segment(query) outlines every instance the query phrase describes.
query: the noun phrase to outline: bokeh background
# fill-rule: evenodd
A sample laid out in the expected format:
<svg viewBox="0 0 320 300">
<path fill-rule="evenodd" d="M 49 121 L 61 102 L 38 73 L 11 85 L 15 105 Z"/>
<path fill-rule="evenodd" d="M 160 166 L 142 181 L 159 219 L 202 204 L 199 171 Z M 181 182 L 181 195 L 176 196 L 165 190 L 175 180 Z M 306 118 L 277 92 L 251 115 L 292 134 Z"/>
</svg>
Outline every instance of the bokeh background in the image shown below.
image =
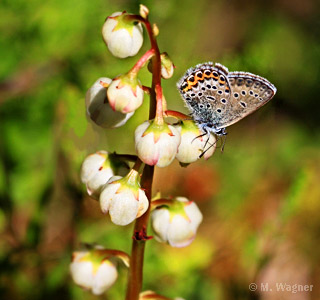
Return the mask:
<svg viewBox="0 0 320 300">
<path fill-rule="evenodd" d="M 150 18 L 160 29 L 159 50 L 168 52 L 176 66 L 174 78 L 163 82 L 164 92 L 170 108 L 187 113 L 175 85 L 187 68 L 205 61 L 221 62 L 231 70 L 249 71 L 267 78 L 279 88 L 275 98 L 263 108 L 228 129 L 229 134 L 223 155 L 218 149 L 209 161 L 200 161 L 182 169 L 177 162 L 164 169 L 156 169 L 154 192 L 161 191 L 163 196 L 186 196 L 197 202 L 204 215 L 204 219 L 195 242 L 183 249 L 174 249 L 151 240 L 146 248 L 144 288 L 154 290 L 168 297 L 180 296 L 190 300 L 259 299 L 291 299 L 295 300 L 320 299 L 320 183 L 320 136 L 319 132 L 320 98 L 320 24 L 319 3 L 315 0 L 227 1 L 217 0 L 142 1 L 150 8 Z M 124 127 L 113 130 L 102 130 L 89 123 L 85 116 L 84 95 L 98 77 L 113 77 L 128 70 L 139 57 L 120 60 L 111 56 L 102 40 L 100 32 L 105 18 L 115 11 L 138 12 L 139 1 L 119 0 L 67 0 L 45 1 L 2 0 L 0 4 L 0 194 L 1 200 L 0 223 L 0 298 L 5 300 L 34 299 L 124 299 L 127 271 L 121 267 L 118 282 L 104 296 L 96 297 L 73 284 L 68 273 L 71 251 L 79 246 L 81 242 L 94 243 L 129 252 L 131 247 L 132 225 L 117 228 L 100 211 L 98 203 L 87 196 L 79 177 L 80 166 L 86 155 L 101 149 L 134 154 L 133 134 L 136 126 L 147 118 L 148 99 Z M 248 286 L 251 282 L 266 283 L 273 287 L 276 282 L 313 285 L 313 292 L 250 292 Z M 150 74 L 143 69 L 140 77 L 145 86 L 150 84 Z M 140 55 L 150 46 L 146 40 Z"/>
</svg>

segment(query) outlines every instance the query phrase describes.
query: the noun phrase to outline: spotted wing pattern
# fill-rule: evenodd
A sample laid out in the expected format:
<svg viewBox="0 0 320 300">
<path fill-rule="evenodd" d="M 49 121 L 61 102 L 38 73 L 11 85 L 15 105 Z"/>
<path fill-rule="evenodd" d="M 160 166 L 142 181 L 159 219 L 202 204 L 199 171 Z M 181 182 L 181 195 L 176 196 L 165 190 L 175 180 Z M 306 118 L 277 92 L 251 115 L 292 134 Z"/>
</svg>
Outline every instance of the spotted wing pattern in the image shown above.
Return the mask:
<svg viewBox="0 0 320 300">
<path fill-rule="evenodd" d="M 262 77 L 250 73 L 244 72 L 230 72 L 228 75 L 228 79 L 230 84 L 231 90 L 231 95 L 230 99 L 232 114 L 228 114 L 228 118 L 225 119 L 225 123 L 220 126 L 225 127 L 232 125 L 255 111 L 259 108 L 264 105 L 272 99 L 276 92 L 276 87 L 266 79 Z"/>
<path fill-rule="evenodd" d="M 227 68 L 220 64 L 216 64 L 210 63 L 200 64 L 193 68 L 190 68 L 180 80 L 177 85 L 180 92 L 195 122 L 200 125 L 209 124 L 217 129 L 224 128 L 233 124 L 255 111 L 272 99 L 276 92 L 276 87 L 266 79 L 262 77 L 246 72 L 229 72 Z"/>
<path fill-rule="evenodd" d="M 220 124 L 223 120 L 223 116 L 227 115 L 228 108 L 230 107 L 230 100 L 229 102 L 231 91 L 228 79 L 228 69 L 220 64 L 204 63 L 192 68 L 190 68 L 177 84 L 179 90 L 186 104 L 190 111 L 192 116 L 196 123 L 201 124 L 205 124 L 209 123 L 214 124 Z"/>
</svg>

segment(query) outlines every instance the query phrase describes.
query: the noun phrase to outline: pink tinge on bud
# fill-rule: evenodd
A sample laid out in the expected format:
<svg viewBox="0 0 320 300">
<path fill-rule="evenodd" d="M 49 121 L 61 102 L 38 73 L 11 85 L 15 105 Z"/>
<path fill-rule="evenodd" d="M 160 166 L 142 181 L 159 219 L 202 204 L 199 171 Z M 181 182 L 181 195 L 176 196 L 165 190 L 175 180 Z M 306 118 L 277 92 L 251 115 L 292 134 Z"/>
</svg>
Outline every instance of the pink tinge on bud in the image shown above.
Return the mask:
<svg viewBox="0 0 320 300">
<path fill-rule="evenodd" d="M 116 128 L 121 126 L 125 124 L 128 120 L 135 112 L 126 113 L 122 113 L 114 111 L 111 107 L 108 101 L 107 96 L 107 89 L 112 80 L 103 76 L 102 78 L 99 78 L 87 92 L 86 97 L 86 109 L 88 118 L 94 123 L 100 127 L 105 128 Z"/>
<path fill-rule="evenodd" d="M 162 242 L 167 243 L 174 247 L 184 247 L 189 245 L 195 238 L 198 227 L 202 221 L 202 215 L 199 209 L 195 203 L 183 197 L 177 197 L 172 201 L 177 201 L 173 209 L 170 205 L 161 207 L 154 210 L 151 215 L 152 219 L 151 223 L 154 231 L 156 240 Z M 179 208 L 177 210 L 177 203 Z"/>
<path fill-rule="evenodd" d="M 143 43 L 143 30 L 141 24 L 127 18 L 126 17 L 131 15 L 124 12 L 114 12 L 111 16 L 107 18 L 102 28 L 102 35 L 105 42 L 110 52 L 115 56 L 120 58 L 124 58 L 136 55 L 140 49 Z"/>
<path fill-rule="evenodd" d="M 123 113 L 123 114 L 132 113 L 138 108 L 140 107 L 143 101 L 144 93 L 140 83 L 136 78 L 132 82 L 128 82 L 127 78 L 122 77 L 118 77 L 113 80 L 108 88 L 107 92 L 108 100 L 112 109 L 115 111 Z"/>
<path fill-rule="evenodd" d="M 178 147 L 180 143 L 180 135 L 179 131 L 170 125 L 166 125 L 163 130 L 155 128 L 156 129 L 152 129 L 151 124 L 147 121 L 142 124 L 138 126 L 135 132 L 135 143 L 136 151 L 140 159 L 145 163 L 149 165 L 155 165 L 159 167 L 165 167 L 169 165 L 174 159 L 177 152 Z"/>
</svg>

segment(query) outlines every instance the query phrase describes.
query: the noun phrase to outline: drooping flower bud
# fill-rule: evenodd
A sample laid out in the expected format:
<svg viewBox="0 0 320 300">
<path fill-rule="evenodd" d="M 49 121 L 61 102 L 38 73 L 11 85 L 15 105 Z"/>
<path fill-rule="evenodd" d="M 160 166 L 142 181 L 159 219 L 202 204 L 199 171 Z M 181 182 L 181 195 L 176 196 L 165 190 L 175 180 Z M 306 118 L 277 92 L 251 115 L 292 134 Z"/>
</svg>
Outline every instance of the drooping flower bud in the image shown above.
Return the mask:
<svg viewBox="0 0 320 300">
<path fill-rule="evenodd" d="M 100 204 L 103 214 L 109 212 L 111 220 L 115 225 L 127 225 L 145 213 L 149 205 L 149 203 L 144 191 L 140 187 L 140 176 L 138 172 L 133 169 L 125 177 L 117 176 L 112 177 L 104 187 L 100 196 Z"/>
<path fill-rule="evenodd" d="M 107 98 L 107 87 L 112 81 L 111 79 L 104 77 L 99 78 L 87 92 L 85 101 L 86 105 L 87 116 L 97 125 L 104 128 L 116 128 L 121 126 L 125 124 L 130 117 L 134 114 L 134 112 L 126 113 L 122 113 L 115 111 L 111 108 Z"/>
<path fill-rule="evenodd" d="M 142 88 L 141 83 L 136 76 L 130 73 L 126 73 L 128 74 L 121 75 L 113 79 L 107 90 L 107 94 L 110 105 L 113 110 L 126 114 L 127 113 L 134 112 L 137 108 L 141 106 L 142 102 L 143 102 L 144 92 Z"/>
<path fill-rule="evenodd" d="M 159 30 L 158 26 L 154 23 L 152 26 L 152 31 L 154 36 L 158 36 L 159 34 Z"/>
<path fill-rule="evenodd" d="M 177 129 L 180 128 L 181 138 L 181 143 L 180 143 L 176 157 L 181 163 L 191 163 L 196 161 L 205 150 L 204 158 L 207 160 L 210 156 L 211 157 L 214 152 L 216 148 L 216 137 L 211 133 L 209 138 L 208 135 L 204 135 L 195 123 L 191 120 L 186 120 L 175 126 Z"/>
<path fill-rule="evenodd" d="M 145 163 L 149 165 L 155 165 L 159 167 L 165 167 L 169 165 L 173 160 L 177 152 L 178 147 L 180 143 L 180 134 L 178 130 L 171 125 L 164 123 L 160 125 L 153 121 L 146 121 L 137 127 L 135 134 L 135 145 L 136 151 L 140 159 Z"/>
<path fill-rule="evenodd" d="M 125 12 L 116 12 L 109 16 L 106 20 L 102 28 L 102 36 L 110 51 L 113 55 L 120 58 L 124 58 L 136 55 L 140 49 L 143 43 L 143 30 L 141 24 L 129 17 L 132 15 Z"/>
<path fill-rule="evenodd" d="M 202 215 L 199 209 L 195 203 L 183 197 L 176 197 L 171 204 L 160 206 L 152 211 L 152 227 L 155 233 L 156 240 L 167 243 L 174 247 L 184 247 L 189 245 L 193 240 L 195 238 L 197 229 L 202 221 Z"/>
<path fill-rule="evenodd" d="M 148 19 L 147 18 L 149 14 L 149 10 L 145 5 L 141 4 L 140 5 L 139 13 L 141 17 L 142 16 L 144 19 Z"/>
<path fill-rule="evenodd" d="M 113 262 L 106 258 L 107 257 L 97 250 L 92 250 L 90 251 L 78 251 L 73 253 L 72 258 L 72 262 L 70 265 L 70 272 L 73 279 L 76 284 L 86 289 L 91 290 L 93 294 L 97 295 L 101 295 L 109 288 L 114 284 L 117 278 L 118 274 L 116 267 Z"/>
<path fill-rule="evenodd" d="M 110 178 L 116 174 L 122 175 L 127 173 L 129 167 L 123 162 L 116 160 L 116 158 L 111 155 L 111 156 L 105 151 L 99 151 L 95 153 L 88 156 L 84 161 L 81 168 L 81 181 L 86 185 L 88 194 L 93 198 L 98 199 L 102 188 L 107 182 Z"/>
<path fill-rule="evenodd" d="M 171 78 L 173 76 L 174 70 L 174 65 L 169 56 L 166 52 L 165 52 L 160 55 L 161 61 L 161 74 L 162 78 L 167 79 Z M 148 69 L 152 74 L 152 60 L 150 60 L 148 64 Z"/>
<path fill-rule="evenodd" d="M 168 54 L 165 52 L 163 53 L 162 53 L 160 57 L 161 57 L 161 76 L 165 79 L 171 78 L 174 72 L 174 65 Z"/>
</svg>

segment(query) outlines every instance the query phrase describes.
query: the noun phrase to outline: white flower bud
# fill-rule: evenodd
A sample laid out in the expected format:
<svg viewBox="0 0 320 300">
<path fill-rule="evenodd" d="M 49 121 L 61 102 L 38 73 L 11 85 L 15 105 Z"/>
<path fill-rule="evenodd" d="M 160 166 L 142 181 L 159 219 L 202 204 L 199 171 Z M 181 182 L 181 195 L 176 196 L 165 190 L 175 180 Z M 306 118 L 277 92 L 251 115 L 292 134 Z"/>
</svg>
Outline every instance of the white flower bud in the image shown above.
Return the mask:
<svg viewBox="0 0 320 300">
<path fill-rule="evenodd" d="M 177 152 L 178 147 L 180 143 L 180 134 L 178 130 L 172 126 L 165 123 L 162 125 L 158 125 L 153 121 L 150 123 L 147 121 L 137 127 L 135 134 L 135 145 L 136 151 L 140 159 L 145 163 L 149 165 L 155 165 L 159 167 L 165 167 L 169 165 L 173 160 Z"/>
<path fill-rule="evenodd" d="M 123 113 L 130 113 L 135 111 L 139 107 L 140 107 L 143 101 L 144 93 L 140 81 L 136 77 L 132 78 L 128 74 L 122 75 L 112 80 L 110 86 L 108 87 L 107 94 L 110 105 L 113 110 Z"/>
<path fill-rule="evenodd" d="M 142 16 L 144 19 L 148 19 L 147 18 L 149 14 L 149 10 L 145 5 L 141 4 L 140 5 L 139 13 L 141 17 Z"/>
<path fill-rule="evenodd" d="M 207 159 L 212 156 L 216 148 L 216 137 L 211 133 L 208 139 L 208 135 L 203 135 L 202 131 L 198 128 L 192 120 L 183 121 L 181 125 L 176 125 L 176 129 L 180 129 L 181 136 L 181 140 L 176 157 L 180 162 L 185 163 L 191 163 L 196 161 L 205 150 L 204 158 Z"/>
<path fill-rule="evenodd" d="M 100 205 L 103 213 L 109 212 L 111 220 L 114 224 L 123 226 L 128 224 L 132 222 L 137 218 L 144 214 L 148 207 L 149 203 L 144 191 L 140 187 L 139 181 L 140 177 L 138 172 L 134 170 L 131 170 L 128 175 L 124 177 L 116 176 L 112 177 L 105 186 L 102 191 L 100 197 Z"/>
<path fill-rule="evenodd" d="M 104 77 L 99 78 L 87 92 L 86 97 L 86 106 L 87 116 L 96 124 L 101 127 L 106 128 L 116 128 L 121 126 L 125 124 L 130 117 L 135 113 L 133 112 L 127 113 L 123 113 L 115 111 L 111 108 L 107 98 L 107 88 L 103 86 L 111 83 L 112 81 L 111 79 Z"/>
<path fill-rule="evenodd" d="M 167 79 L 171 78 L 173 76 L 174 70 L 174 65 L 169 56 L 165 51 L 164 53 L 162 53 L 160 57 L 161 57 L 161 74 L 162 78 Z"/>
<path fill-rule="evenodd" d="M 128 19 L 129 14 L 122 12 L 116 12 L 109 16 L 106 20 L 103 26 L 102 31 L 102 36 L 110 51 L 113 55 L 120 58 L 124 58 L 136 55 L 140 49 L 142 45 L 143 41 L 143 30 L 141 24 L 133 20 Z"/>
<path fill-rule="evenodd" d="M 152 227 L 155 233 L 156 240 L 167 243 L 174 247 L 184 247 L 189 245 L 193 240 L 195 238 L 197 229 L 202 221 L 202 214 L 195 203 L 183 197 L 176 197 L 173 201 L 172 205 L 168 205 L 162 206 L 154 210 L 151 215 L 152 217 Z"/>
<path fill-rule="evenodd" d="M 111 159 L 107 151 L 99 151 L 95 153 L 88 156 L 84 161 L 81 168 L 81 181 L 86 185 L 88 194 L 93 198 L 98 199 L 102 188 L 112 176 L 114 176 L 115 172 L 119 174 L 123 174 L 127 172 L 127 166 L 125 163 L 119 162 L 114 159 Z"/>
<path fill-rule="evenodd" d="M 73 253 L 72 263 L 70 265 L 70 272 L 73 279 L 76 284 L 86 289 L 90 289 L 94 295 L 100 295 L 113 285 L 117 278 L 118 274 L 117 270 L 115 266 L 110 260 L 100 257 L 96 255 L 91 251 L 79 251 Z"/>
</svg>

